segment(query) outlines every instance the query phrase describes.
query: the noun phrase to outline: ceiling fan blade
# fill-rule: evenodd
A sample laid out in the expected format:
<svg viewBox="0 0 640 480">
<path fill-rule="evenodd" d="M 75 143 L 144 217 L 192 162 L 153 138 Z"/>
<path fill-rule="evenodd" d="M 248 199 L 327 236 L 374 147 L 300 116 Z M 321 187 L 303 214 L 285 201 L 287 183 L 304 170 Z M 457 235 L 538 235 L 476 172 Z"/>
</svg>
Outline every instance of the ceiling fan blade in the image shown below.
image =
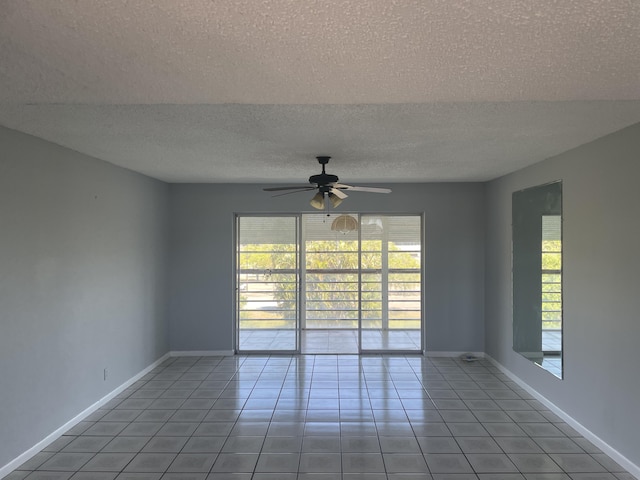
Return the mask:
<svg viewBox="0 0 640 480">
<path fill-rule="evenodd" d="M 276 197 L 295 193 L 305 192 L 317 189 L 314 187 L 307 187 L 305 188 L 298 188 L 297 190 L 293 190 L 287 191 L 283 193 L 272 195 L 272 197 Z"/>
<path fill-rule="evenodd" d="M 332 186 L 336 189 L 358 191 L 374 193 L 391 193 L 391 189 L 387 188 L 370 187 L 360 186 L 354 186 L 343 184 L 335 184 Z"/>
<path fill-rule="evenodd" d="M 297 186 L 291 186 L 273 187 L 263 188 L 263 191 L 277 191 L 288 190 L 301 189 L 299 190 L 308 189 L 314 189 L 315 187 L 307 185 L 299 185 Z"/>
<path fill-rule="evenodd" d="M 333 187 L 332 189 L 331 187 L 330 193 L 334 194 L 337 197 L 341 199 L 344 199 L 348 197 L 348 195 L 337 188 Z"/>
</svg>

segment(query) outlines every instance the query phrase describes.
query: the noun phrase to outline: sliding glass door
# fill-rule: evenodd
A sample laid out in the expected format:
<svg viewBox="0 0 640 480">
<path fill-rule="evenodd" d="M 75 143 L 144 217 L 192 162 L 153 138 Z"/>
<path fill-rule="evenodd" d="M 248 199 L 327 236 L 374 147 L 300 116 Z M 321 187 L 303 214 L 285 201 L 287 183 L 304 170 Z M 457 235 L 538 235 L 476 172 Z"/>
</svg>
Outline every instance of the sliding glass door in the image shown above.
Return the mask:
<svg viewBox="0 0 640 480">
<path fill-rule="evenodd" d="M 419 352 L 423 350 L 423 332 L 422 217 L 418 215 L 361 215 L 352 213 L 339 215 L 311 214 L 284 216 L 240 216 L 236 217 L 237 237 L 236 267 L 237 315 L 237 351 L 249 352 L 356 353 L 363 352 Z"/>
<path fill-rule="evenodd" d="M 359 254 L 358 215 L 349 215 L 302 214 L 302 233 L 303 243 L 301 264 L 302 268 L 302 348 L 302 353 L 324 353 L 357 354 L 359 350 L 357 330 L 359 314 Z"/>
<path fill-rule="evenodd" d="M 269 352 L 297 352 L 299 348 L 299 263 L 298 216 L 237 216 L 236 221 L 236 310 L 237 314 L 236 333 L 236 347 L 238 351 Z"/>
<path fill-rule="evenodd" d="M 361 309 L 359 335 L 360 335 L 360 351 L 390 352 L 395 351 L 422 351 L 422 228 L 421 215 L 362 215 L 360 223 L 360 266 L 360 299 Z"/>
</svg>

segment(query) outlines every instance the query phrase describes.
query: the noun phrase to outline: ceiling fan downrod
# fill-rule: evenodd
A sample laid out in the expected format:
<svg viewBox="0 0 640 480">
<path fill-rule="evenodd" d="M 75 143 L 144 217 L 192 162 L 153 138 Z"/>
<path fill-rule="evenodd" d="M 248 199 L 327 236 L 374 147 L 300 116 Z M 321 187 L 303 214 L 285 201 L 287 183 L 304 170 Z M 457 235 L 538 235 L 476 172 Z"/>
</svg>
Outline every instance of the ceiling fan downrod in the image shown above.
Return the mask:
<svg viewBox="0 0 640 480">
<path fill-rule="evenodd" d="M 315 184 L 319 187 L 325 186 L 329 184 L 338 182 L 339 178 L 335 175 L 329 174 L 326 173 L 325 168 L 329 161 L 331 157 L 327 156 L 318 156 L 316 158 L 322 167 L 322 174 L 313 175 L 309 177 L 309 183 Z"/>
</svg>

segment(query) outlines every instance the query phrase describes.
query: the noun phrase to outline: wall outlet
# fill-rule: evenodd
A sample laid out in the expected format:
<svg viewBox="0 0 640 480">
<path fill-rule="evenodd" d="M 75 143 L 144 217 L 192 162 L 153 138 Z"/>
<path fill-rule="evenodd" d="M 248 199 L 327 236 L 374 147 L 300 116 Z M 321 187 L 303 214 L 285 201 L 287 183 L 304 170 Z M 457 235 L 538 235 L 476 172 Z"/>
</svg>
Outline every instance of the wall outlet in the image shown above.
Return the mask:
<svg viewBox="0 0 640 480">
<path fill-rule="evenodd" d="M 103 380 L 106 381 L 108 376 L 108 369 L 106 368 L 104 368 L 103 375 Z"/>
</svg>

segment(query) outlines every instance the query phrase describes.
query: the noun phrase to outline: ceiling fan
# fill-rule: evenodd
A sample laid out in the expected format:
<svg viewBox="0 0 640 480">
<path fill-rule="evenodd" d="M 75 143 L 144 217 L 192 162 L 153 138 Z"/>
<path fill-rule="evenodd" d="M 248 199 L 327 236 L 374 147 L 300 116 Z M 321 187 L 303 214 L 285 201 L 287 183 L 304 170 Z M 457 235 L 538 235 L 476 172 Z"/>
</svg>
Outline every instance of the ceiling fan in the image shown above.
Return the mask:
<svg viewBox="0 0 640 480">
<path fill-rule="evenodd" d="M 263 190 L 271 192 L 278 191 L 287 191 L 273 196 L 280 196 L 295 193 L 315 190 L 319 190 L 309 202 L 315 208 L 321 210 L 325 208 L 325 196 L 334 208 L 341 204 L 344 199 L 349 196 L 343 191 L 358 191 L 376 193 L 391 193 L 391 189 L 359 186 L 353 186 L 339 183 L 339 178 L 335 175 L 325 173 L 325 167 L 331 157 L 327 156 L 318 156 L 316 158 L 319 164 L 322 165 L 322 173 L 309 177 L 309 185 L 288 186 L 263 188 Z"/>
</svg>

